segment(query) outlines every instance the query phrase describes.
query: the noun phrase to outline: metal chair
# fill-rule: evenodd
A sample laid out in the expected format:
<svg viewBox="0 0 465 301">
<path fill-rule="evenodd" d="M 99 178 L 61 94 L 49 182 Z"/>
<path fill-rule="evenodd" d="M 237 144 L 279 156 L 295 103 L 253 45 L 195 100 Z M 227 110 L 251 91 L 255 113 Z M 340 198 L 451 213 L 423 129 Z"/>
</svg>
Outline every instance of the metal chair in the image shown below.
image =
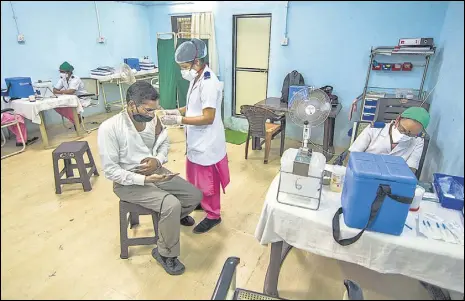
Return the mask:
<svg viewBox="0 0 465 301">
<path fill-rule="evenodd" d="M 159 90 L 159 79 L 158 75 L 154 77 L 153 77 L 150 82 L 153 87 L 157 89 L 158 92 Z"/>
<path fill-rule="evenodd" d="M 267 164 L 271 147 L 271 140 L 277 135 L 281 133 L 281 138 L 280 155 L 281 157 L 284 151 L 285 133 L 285 115 L 279 115 L 268 109 L 259 106 L 243 105 L 241 108 L 241 112 L 247 119 L 249 124 L 247 140 L 246 139 L 245 160 L 248 156 L 249 143 L 251 136 L 253 140 L 254 149 L 259 148 L 265 143 L 265 152 L 264 163 Z M 272 123 L 280 120 L 281 124 Z M 270 119 L 270 123 L 266 121 Z M 264 141 L 260 141 L 260 139 L 264 139 Z"/>
<path fill-rule="evenodd" d="M 375 115 L 375 121 L 388 123 L 395 119 L 408 108 L 413 107 L 422 107 L 429 111 L 429 104 L 419 100 L 413 100 L 393 98 L 386 98 L 384 99 L 380 99 L 378 102 Z"/>
<path fill-rule="evenodd" d="M 3 129 L 8 127 L 11 126 L 17 126 L 18 130 L 23 146 L 20 150 L 11 153 L 3 156 L 1 156 L 1 160 L 6 158 L 20 153 L 25 151 L 26 146 L 26 142 L 23 136 L 20 127 L 18 119 L 17 121 L 17 116 L 13 109 L 12 108 L 8 108 L 6 109 L 2 109 L 1 111 L 2 115 L 4 113 L 9 113 L 13 115 L 15 119 L 15 121 L 6 123 L 4 125 L 2 122 L 1 127 L 2 142 L 1 147 L 3 147 L 6 143 L 6 139 L 4 135 Z"/>
<path fill-rule="evenodd" d="M 264 294 L 259 293 L 238 288 L 236 288 L 236 269 L 241 260 L 236 257 L 229 257 L 224 264 L 223 268 L 218 280 L 211 300 L 280 300 L 280 299 L 271 297 Z M 355 283 L 349 280 L 344 280 L 344 284 L 346 288 L 343 298 L 343 300 L 364 300 L 361 288 Z"/>
</svg>

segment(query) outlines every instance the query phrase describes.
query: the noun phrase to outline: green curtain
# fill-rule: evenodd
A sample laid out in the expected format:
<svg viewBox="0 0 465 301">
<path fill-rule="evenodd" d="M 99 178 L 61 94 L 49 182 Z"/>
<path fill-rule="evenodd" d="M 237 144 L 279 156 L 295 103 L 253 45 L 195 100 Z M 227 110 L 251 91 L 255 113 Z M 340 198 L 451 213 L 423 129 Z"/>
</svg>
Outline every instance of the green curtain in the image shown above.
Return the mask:
<svg viewBox="0 0 465 301">
<path fill-rule="evenodd" d="M 179 72 L 179 68 L 175 62 L 174 57 L 175 50 L 174 43 L 174 39 L 173 38 L 169 39 L 158 39 L 157 44 L 158 64 L 159 72 L 160 100 L 160 104 L 163 108 L 168 109 L 174 109 L 177 107 L 176 98 L 176 77 Z"/>
<path fill-rule="evenodd" d="M 188 88 L 189 88 L 189 82 L 186 80 L 182 78 L 180 70 L 179 65 L 176 64 L 176 74 L 177 92 L 179 107 L 184 107 L 186 104 Z M 178 38 L 177 40 L 177 44 L 176 48 L 181 44 L 186 41 L 190 41 L 190 38 Z M 209 62 L 208 39 L 201 39 L 206 43 L 207 47 L 207 57 L 205 58 L 205 62 L 208 63 Z"/>
<path fill-rule="evenodd" d="M 179 107 L 183 107 L 186 106 L 187 93 L 188 91 L 189 85 L 189 81 L 186 80 L 182 78 L 179 66 L 178 64 L 177 66 L 176 80 L 177 82 L 177 94 L 179 105 Z M 178 38 L 177 40 L 177 44 L 176 48 L 181 44 L 186 41 L 190 40 L 191 39 L 183 38 Z"/>
</svg>

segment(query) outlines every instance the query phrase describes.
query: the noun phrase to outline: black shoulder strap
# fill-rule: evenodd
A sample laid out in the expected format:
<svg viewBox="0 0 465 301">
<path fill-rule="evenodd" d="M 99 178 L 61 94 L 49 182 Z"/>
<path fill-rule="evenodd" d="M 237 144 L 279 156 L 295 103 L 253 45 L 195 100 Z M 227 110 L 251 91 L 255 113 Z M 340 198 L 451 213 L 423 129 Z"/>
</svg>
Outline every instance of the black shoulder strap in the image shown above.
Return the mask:
<svg viewBox="0 0 465 301">
<path fill-rule="evenodd" d="M 6 93 L 9 95 L 10 90 L 11 86 L 11 83 L 8 83 L 7 85 L 7 89 Z M 5 103 L 9 103 L 5 98 L 5 96 L 2 96 L 2 98 L 4 102 Z M 11 98 L 10 99 L 11 101 Z"/>
<path fill-rule="evenodd" d="M 333 218 L 332 224 L 333 232 L 333 237 L 335 241 L 339 244 L 343 246 L 347 246 L 352 244 L 359 240 L 363 233 L 373 224 L 386 197 L 387 196 L 396 201 L 405 204 L 411 204 L 413 199 L 411 198 L 392 195 L 390 185 L 379 185 L 376 197 L 374 201 L 371 206 L 371 209 L 369 219 L 365 227 L 355 236 L 351 238 L 343 239 L 340 236 L 340 216 L 343 212 L 342 207 L 338 209 Z"/>
</svg>

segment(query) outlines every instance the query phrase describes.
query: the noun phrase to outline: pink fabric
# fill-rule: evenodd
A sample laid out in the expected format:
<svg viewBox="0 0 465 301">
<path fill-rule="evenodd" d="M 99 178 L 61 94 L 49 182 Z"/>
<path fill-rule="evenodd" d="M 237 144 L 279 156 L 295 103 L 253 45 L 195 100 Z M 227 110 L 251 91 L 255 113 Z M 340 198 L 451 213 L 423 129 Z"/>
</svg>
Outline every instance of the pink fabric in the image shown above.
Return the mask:
<svg viewBox="0 0 465 301">
<path fill-rule="evenodd" d="M 225 193 L 225 189 L 230 182 L 230 178 L 227 154 L 221 161 L 213 165 L 207 166 L 203 166 L 192 162 L 187 159 L 186 166 L 186 170 L 187 180 L 192 184 L 202 191 L 204 196 L 200 204 L 207 214 L 207 219 L 219 219 L 221 215 L 220 212 L 221 207 L 220 202 L 220 185 L 223 189 L 223 193 Z"/>
<path fill-rule="evenodd" d="M 16 116 L 16 120 L 19 121 L 19 127 L 20 127 L 19 131 L 17 125 L 13 125 L 8 127 L 8 131 L 9 129 L 16 137 L 16 142 L 19 143 L 23 143 L 28 140 L 27 139 L 27 131 L 23 116 L 17 115 Z M 12 114 L 7 112 L 2 114 L 1 115 L 1 124 L 5 124 L 16 121 L 15 120 L 15 116 Z M 21 131 L 24 141 L 21 140 L 20 131 Z"/>
<path fill-rule="evenodd" d="M 55 108 L 55 111 L 59 114 L 66 118 L 72 123 L 74 124 L 73 109 L 74 108 L 68 107 L 65 107 L 61 108 Z"/>
</svg>

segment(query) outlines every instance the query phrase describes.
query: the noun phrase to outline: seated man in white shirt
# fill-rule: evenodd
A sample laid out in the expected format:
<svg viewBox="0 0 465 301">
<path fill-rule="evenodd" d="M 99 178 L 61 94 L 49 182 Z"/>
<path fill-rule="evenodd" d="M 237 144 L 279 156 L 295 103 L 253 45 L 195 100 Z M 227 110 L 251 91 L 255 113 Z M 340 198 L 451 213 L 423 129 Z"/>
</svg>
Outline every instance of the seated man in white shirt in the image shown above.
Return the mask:
<svg viewBox="0 0 465 301">
<path fill-rule="evenodd" d="M 85 89 L 83 81 L 77 76 L 73 74 L 74 68 L 72 65 L 65 61 L 65 62 L 61 64 L 59 68 L 60 76 L 59 80 L 53 89 L 53 93 L 57 95 L 75 95 L 80 96 L 88 93 Z M 67 119 L 74 124 L 74 121 L 72 108 L 66 107 L 61 108 L 55 108 L 55 111 Z M 87 107 L 91 101 L 87 98 L 80 98 L 80 101 L 83 107 Z"/>
<path fill-rule="evenodd" d="M 137 204 L 160 213 L 158 247 L 152 251 L 152 255 L 164 268 L 170 275 L 180 275 L 185 271 L 185 267 L 177 258 L 180 254 L 180 224 L 187 226 L 193 226 L 196 222 L 189 215 L 200 203 L 203 197 L 202 192 L 186 181 L 178 176 L 170 179 L 173 175 L 161 165 L 166 164 L 169 148 L 169 144 L 167 131 L 155 115 L 155 111 L 160 109 L 158 92 L 148 82 L 136 82 L 127 89 L 127 109 L 103 122 L 98 131 L 98 144 L 105 177 L 114 182 L 114 192 L 121 200 Z M 166 176 L 167 172 L 171 176 Z"/>
<path fill-rule="evenodd" d="M 350 152 L 364 152 L 389 155 L 401 156 L 412 170 L 415 174 L 418 169 L 424 146 L 424 139 L 418 136 L 427 128 L 430 120 L 430 115 L 424 108 L 418 107 L 412 107 L 407 109 L 393 122 L 386 124 L 384 128 L 373 128 L 369 126 L 363 130 L 349 149 Z"/>
</svg>

